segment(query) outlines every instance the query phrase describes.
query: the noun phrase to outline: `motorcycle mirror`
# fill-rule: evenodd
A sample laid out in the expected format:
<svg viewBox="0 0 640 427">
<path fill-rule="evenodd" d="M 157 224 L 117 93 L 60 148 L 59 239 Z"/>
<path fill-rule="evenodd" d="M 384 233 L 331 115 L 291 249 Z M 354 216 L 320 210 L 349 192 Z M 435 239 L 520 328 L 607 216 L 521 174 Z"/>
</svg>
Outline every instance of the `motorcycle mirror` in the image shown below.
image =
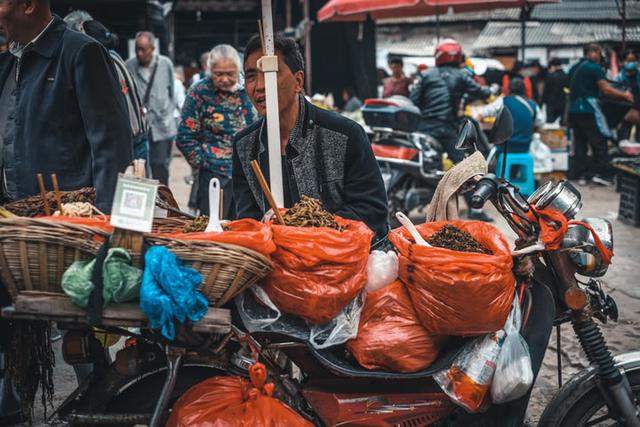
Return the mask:
<svg viewBox="0 0 640 427">
<path fill-rule="evenodd" d="M 466 152 L 474 151 L 476 149 L 476 145 L 478 138 L 478 136 L 476 128 L 471 121 L 467 119 L 463 119 L 462 125 L 458 134 L 458 140 L 455 147 L 457 149 Z"/>
<path fill-rule="evenodd" d="M 500 110 L 496 117 L 495 122 L 489 134 L 489 141 L 496 145 L 500 145 L 504 143 L 512 136 L 513 132 L 513 118 L 509 110 L 503 106 Z"/>
</svg>

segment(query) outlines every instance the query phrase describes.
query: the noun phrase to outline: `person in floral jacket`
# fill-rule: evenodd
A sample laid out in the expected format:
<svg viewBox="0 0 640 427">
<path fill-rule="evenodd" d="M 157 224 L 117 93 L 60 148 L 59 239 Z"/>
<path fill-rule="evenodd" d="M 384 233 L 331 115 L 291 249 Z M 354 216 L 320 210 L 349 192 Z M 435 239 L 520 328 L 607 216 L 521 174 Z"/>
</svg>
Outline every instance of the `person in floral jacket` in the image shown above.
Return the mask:
<svg viewBox="0 0 640 427">
<path fill-rule="evenodd" d="M 217 45 L 209 54 L 208 64 L 211 74 L 193 85 L 189 90 L 182 111 L 182 117 L 177 136 L 177 146 L 193 168 L 199 171 L 197 203 L 198 208 L 203 215 L 209 215 L 209 200 L 208 196 L 209 182 L 214 177 L 219 178 L 223 191 L 224 219 L 233 219 L 235 214 L 231 181 L 232 173 L 232 144 L 235 133 L 251 124 L 258 117 L 244 89 L 238 86 L 239 71 L 241 67 L 241 61 L 237 51 L 231 45 Z"/>
</svg>

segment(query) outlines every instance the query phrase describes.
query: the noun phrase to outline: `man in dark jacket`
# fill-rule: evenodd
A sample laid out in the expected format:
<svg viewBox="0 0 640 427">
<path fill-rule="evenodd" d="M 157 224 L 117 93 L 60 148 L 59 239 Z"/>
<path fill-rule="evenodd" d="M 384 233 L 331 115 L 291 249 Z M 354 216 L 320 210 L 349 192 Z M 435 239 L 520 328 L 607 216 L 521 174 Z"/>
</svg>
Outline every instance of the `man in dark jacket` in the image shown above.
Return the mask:
<svg viewBox="0 0 640 427">
<path fill-rule="evenodd" d="M 545 80 L 544 89 L 542 99 L 542 104 L 546 106 L 546 123 L 554 123 L 559 117 L 563 123 L 563 118 L 565 107 L 566 97 L 565 90 L 569 85 L 569 80 L 567 75 L 562 68 L 562 64 L 558 58 L 552 58 L 549 63 L 549 72 Z"/>
<path fill-rule="evenodd" d="M 10 45 L 10 51 L 0 54 L 0 165 L 1 195 L 6 199 L 18 199 L 38 193 L 36 174 L 41 173 L 47 178 L 56 172 L 62 190 L 71 190 L 93 185 L 97 190 L 96 206 L 103 211 L 110 210 L 118 172 L 122 172 L 132 159 L 132 137 L 125 103 L 116 74 L 107 52 L 99 43 L 83 34 L 68 29 L 61 19 L 52 15 L 48 0 L 0 0 L 0 21 Z"/>
<path fill-rule="evenodd" d="M 386 194 L 380 171 L 365 132 L 358 124 L 335 113 L 319 109 L 305 100 L 302 94 L 304 82 L 304 62 L 294 39 L 277 36 L 274 41 L 275 49 L 278 59 L 278 101 L 280 117 L 280 132 L 283 161 L 284 207 L 290 207 L 301 199 L 302 195 L 320 199 L 327 210 L 340 216 L 365 222 L 375 233 L 377 240 L 383 239 L 388 231 Z M 258 182 L 251 168 L 251 161 L 257 159 L 268 180 L 268 160 L 266 126 L 266 99 L 263 73 L 257 69 L 257 61 L 261 56 L 260 39 L 256 36 L 251 39 L 245 48 L 244 67 L 246 92 L 262 118 L 236 135 L 233 148 L 233 187 L 238 217 L 261 218 L 269 209 Z"/>
<path fill-rule="evenodd" d="M 479 85 L 464 71 L 459 68 L 462 57 L 462 47 L 454 40 L 445 38 L 436 48 L 436 68 L 432 68 L 427 71 L 411 93 L 411 100 L 423 112 L 419 130 L 429 134 L 442 143 L 450 159 L 456 164 L 463 159 L 463 153 L 455 148 L 457 140 L 458 121 L 458 113 L 463 95 L 467 95 L 470 100 L 486 98 L 491 94 L 490 89 Z"/>
</svg>

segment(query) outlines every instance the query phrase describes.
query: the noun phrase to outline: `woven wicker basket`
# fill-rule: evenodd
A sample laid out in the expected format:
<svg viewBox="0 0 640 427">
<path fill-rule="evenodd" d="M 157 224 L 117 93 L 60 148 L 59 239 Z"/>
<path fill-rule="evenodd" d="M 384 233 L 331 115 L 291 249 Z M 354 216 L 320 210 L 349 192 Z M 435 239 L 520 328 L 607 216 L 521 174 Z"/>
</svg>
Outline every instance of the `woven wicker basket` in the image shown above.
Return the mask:
<svg viewBox="0 0 640 427">
<path fill-rule="evenodd" d="M 215 242 L 192 240 L 181 240 L 158 237 L 148 235 L 144 238 L 147 244 L 165 246 L 187 265 L 191 266 L 202 274 L 203 282 L 200 289 L 208 300 L 211 306 L 219 307 L 225 304 L 235 296 L 267 275 L 273 268 L 272 262 L 262 254 L 240 246 Z"/>
<path fill-rule="evenodd" d="M 28 218 L 15 217 L 15 218 L 0 220 L 0 275 L 10 294 L 15 298 L 19 292 L 26 290 L 32 290 L 63 293 L 60 286 L 62 275 L 71 264 L 78 260 L 90 259 L 94 257 L 104 239 L 108 238 L 109 234 L 100 230 L 79 225 Z"/>
</svg>

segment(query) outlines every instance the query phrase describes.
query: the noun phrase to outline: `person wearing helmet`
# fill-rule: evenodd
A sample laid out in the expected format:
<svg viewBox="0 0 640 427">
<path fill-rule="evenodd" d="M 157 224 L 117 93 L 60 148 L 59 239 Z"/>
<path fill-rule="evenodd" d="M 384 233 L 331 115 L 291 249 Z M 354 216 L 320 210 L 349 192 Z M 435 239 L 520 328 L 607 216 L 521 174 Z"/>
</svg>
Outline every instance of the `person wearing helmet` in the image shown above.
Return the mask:
<svg viewBox="0 0 640 427">
<path fill-rule="evenodd" d="M 463 153 L 455 148 L 459 121 L 458 112 L 463 95 L 467 95 L 471 100 L 487 98 L 491 93 L 489 88 L 478 85 L 469 74 L 460 68 L 463 56 L 462 48 L 458 42 L 452 39 L 446 39 L 437 45 L 435 53 L 436 67 L 426 71 L 414 88 L 410 96 L 412 101 L 422 111 L 422 116 L 419 130 L 432 136 L 442 143 L 450 159 L 455 163 L 461 161 L 464 157 Z"/>
</svg>

